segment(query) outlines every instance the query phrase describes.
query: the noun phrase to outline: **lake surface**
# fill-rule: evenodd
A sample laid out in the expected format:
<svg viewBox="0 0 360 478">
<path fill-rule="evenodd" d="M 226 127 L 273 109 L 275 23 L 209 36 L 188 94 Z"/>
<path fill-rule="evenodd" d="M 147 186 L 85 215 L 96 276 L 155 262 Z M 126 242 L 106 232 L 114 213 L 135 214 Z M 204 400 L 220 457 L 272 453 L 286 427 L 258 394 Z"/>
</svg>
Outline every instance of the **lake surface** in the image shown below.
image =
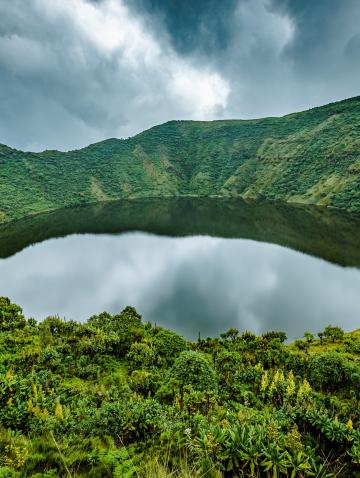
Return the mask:
<svg viewBox="0 0 360 478">
<path fill-rule="evenodd" d="M 22 306 L 26 315 L 40 319 L 56 314 L 67 319 L 84 320 L 91 315 L 106 310 L 115 314 L 127 305 L 135 306 L 146 320 L 165 326 L 191 338 L 213 336 L 232 327 L 259 333 L 269 330 L 284 330 L 290 339 L 301 336 L 306 329 L 316 333 L 328 324 L 341 325 L 346 331 L 360 327 L 360 218 L 346 213 L 306 207 L 277 205 L 266 203 L 247 203 L 238 200 L 200 199 L 179 199 L 118 202 L 65 210 L 20 221 L 0 227 L 0 295 L 6 295 Z"/>
</svg>

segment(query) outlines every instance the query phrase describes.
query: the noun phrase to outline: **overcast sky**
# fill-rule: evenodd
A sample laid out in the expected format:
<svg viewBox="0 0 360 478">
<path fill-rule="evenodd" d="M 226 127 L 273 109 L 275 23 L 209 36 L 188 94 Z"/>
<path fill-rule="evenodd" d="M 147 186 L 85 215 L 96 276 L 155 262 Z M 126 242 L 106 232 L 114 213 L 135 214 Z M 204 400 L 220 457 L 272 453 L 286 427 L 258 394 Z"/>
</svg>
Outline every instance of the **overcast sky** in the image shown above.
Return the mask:
<svg viewBox="0 0 360 478">
<path fill-rule="evenodd" d="M 151 126 L 173 119 L 249 118 L 284 114 L 360 94 L 360 0 L 31 0 L 0 0 L 0 143 L 27 150 L 58 149 L 69 150 L 109 137 L 127 137 Z"/>
</svg>

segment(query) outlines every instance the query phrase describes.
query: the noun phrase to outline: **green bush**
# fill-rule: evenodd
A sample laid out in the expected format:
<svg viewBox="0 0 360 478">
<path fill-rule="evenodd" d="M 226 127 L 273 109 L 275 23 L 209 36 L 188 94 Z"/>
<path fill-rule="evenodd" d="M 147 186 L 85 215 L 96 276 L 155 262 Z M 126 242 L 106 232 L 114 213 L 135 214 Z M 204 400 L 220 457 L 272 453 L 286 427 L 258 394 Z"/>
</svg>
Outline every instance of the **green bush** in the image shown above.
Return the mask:
<svg viewBox="0 0 360 478">
<path fill-rule="evenodd" d="M 5 331 L 25 327 L 26 321 L 22 313 L 22 309 L 18 305 L 11 303 L 10 299 L 6 297 L 0 297 L 0 329 Z"/>
<path fill-rule="evenodd" d="M 315 386 L 329 390 L 336 390 L 347 385 L 349 378 L 349 367 L 342 355 L 336 352 L 327 352 L 314 356 L 311 360 L 309 365 L 310 369 L 310 380 Z"/>
</svg>

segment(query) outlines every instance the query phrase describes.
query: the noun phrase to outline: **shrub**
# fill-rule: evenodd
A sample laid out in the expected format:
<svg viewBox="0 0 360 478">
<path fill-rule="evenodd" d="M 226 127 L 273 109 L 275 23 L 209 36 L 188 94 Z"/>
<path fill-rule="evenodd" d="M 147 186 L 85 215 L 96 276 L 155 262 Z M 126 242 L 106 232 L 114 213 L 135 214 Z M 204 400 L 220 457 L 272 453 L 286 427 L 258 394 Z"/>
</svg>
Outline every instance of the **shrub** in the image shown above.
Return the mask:
<svg viewBox="0 0 360 478">
<path fill-rule="evenodd" d="M 156 329 L 155 328 L 156 332 L 153 339 L 153 343 L 157 356 L 161 358 L 166 364 L 170 365 L 180 353 L 187 349 L 187 344 L 184 338 L 173 332 L 169 331 L 165 329 Z"/>
<path fill-rule="evenodd" d="M 347 362 L 342 355 L 336 352 L 327 352 L 320 354 L 313 357 L 310 362 L 310 381 L 316 386 L 330 390 L 335 390 L 346 385 L 349 378 L 349 367 Z"/>
<path fill-rule="evenodd" d="M 184 351 L 179 355 L 170 371 L 170 377 L 176 381 L 180 386 L 181 390 L 183 390 L 184 386 L 191 386 L 193 389 L 198 391 L 213 390 L 217 388 L 217 379 L 215 371 L 205 357 L 201 353 L 192 351 Z"/>
<path fill-rule="evenodd" d="M 129 362 L 129 366 L 132 371 L 136 369 L 150 366 L 153 362 L 155 358 L 155 353 L 152 347 L 146 343 L 140 342 L 140 343 L 136 342 L 131 345 L 129 353 L 127 355 L 127 359 Z"/>
<path fill-rule="evenodd" d="M 20 328 L 24 328 L 26 324 L 26 321 L 23 315 L 21 307 L 17 305 L 12 303 L 9 298 L 5 297 L 0 297 L 0 330 L 5 330 L 3 331 L 10 330 Z"/>
</svg>

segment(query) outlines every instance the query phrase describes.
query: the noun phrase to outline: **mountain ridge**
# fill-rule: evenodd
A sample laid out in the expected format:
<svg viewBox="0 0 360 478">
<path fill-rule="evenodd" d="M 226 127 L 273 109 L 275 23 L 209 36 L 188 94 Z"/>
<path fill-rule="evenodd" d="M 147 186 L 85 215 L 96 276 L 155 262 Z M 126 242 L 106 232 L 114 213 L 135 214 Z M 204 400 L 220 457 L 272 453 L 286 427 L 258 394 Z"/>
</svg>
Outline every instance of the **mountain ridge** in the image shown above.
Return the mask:
<svg viewBox="0 0 360 478">
<path fill-rule="evenodd" d="M 112 141 L 126 141 L 130 139 L 133 139 L 142 134 L 149 131 L 169 124 L 182 123 L 223 123 L 235 121 L 238 122 L 253 122 L 265 120 L 272 120 L 288 118 L 296 115 L 326 108 L 327 107 L 331 107 L 337 105 L 342 105 L 351 102 L 360 102 L 360 95 L 351 97 L 341 100 L 334 101 L 323 105 L 311 107 L 307 109 L 289 113 L 279 116 L 268 116 L 245 119 L 239 118 L 228 118 L 208 120 L 195 120 L 191 119 L 187 120 L 181 119 L 178 120 L 174 119 L 158 124 L 152 126 L 132 136 L 125 138 L 110 137 L 87 145 L 80 148 L 72 149 L 66 151 L 54 149 L 47 149 L 37 152 L 19 149 L 5 144 L 6 143 L 0 143 L 0 148 L 3 147 L 20 152 L 38 154 L 49 152 L 66 153 L 80 151 L 99 144 Z"/>
<path fill-rule="evenodd" d="M 42 212 L 52 211 L 60 208 L 111 200 L 151 197 L 213 196 L 236 197 L 328 206 L 358 212 L 360 207 L 360 95 L 359 96 L 283 116 L 246 120 L 235 119 L 207 121 L 172 120 L 153 127 L 127 139 L 110 138 L 73 151 L 46 150 L 38 153 L 25 152 L 0 144 L 0 222 L 6 222 Z"/>
</svg>

